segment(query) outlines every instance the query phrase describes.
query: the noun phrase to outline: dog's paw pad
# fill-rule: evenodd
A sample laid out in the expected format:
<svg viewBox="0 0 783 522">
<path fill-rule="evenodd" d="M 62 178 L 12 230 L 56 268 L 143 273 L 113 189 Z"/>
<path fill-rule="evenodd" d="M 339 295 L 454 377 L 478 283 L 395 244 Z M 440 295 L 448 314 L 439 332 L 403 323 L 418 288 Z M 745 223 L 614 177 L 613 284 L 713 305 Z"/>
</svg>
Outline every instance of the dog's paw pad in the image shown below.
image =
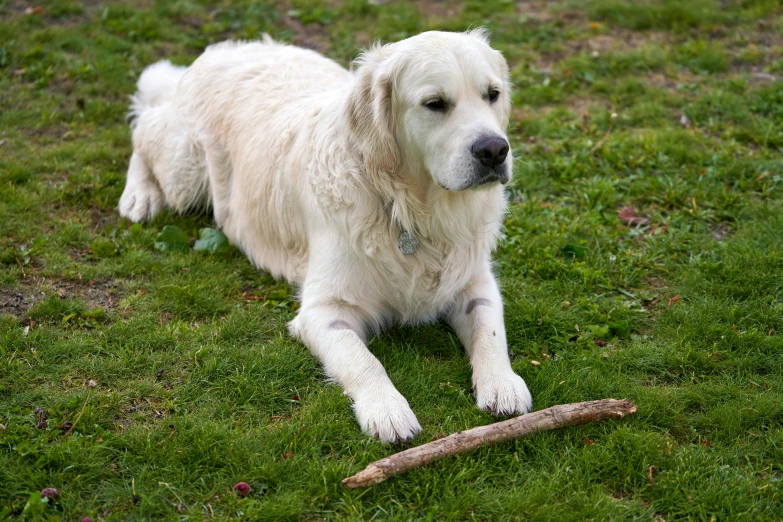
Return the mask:
<svg viewBox="0 0 783 522">
<path fill-rule="evenodd" d="M 479 408 L 500 415 L 523 414 L 529 412 L 532 407 L 532 398 L 524 380 L 513 372 L 505 374 L 496 374 L 480 380 L 475 384 L 476 400 Z"/>
<path fill-rule="evenodd" d="M 411 439 L 422 429 L 415 415 L 404 398 L 400 395 L 382 397 L 378 396 L 359 400 L 354 403 L 354 410 L 363 432 L 376 438 L 385 443 L 398 443 Z"/>
<path fill-rule="evenodd" d="M 164 202 L 164 197 L 161 191 L 155 184 L 147 182 L 136 184 L 126 186 L 119 203 L 119 211 L 122 216 L 128 218 L 134 222 L 145 221 L 151 219 L 162 209 Z"/>
</svg>

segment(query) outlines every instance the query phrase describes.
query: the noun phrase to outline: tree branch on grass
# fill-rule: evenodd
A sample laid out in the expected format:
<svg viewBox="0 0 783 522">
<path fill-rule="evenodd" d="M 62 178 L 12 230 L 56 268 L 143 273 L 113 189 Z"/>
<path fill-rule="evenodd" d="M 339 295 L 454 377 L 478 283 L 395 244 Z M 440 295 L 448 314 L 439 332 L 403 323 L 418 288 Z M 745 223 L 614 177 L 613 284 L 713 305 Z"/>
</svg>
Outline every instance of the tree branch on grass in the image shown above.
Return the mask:
<svg viewBox="0 0 783 522">
<path fill-rule="evenodd" d="M 353 488 L 367 486 L 385 481 L 389 477 L 449 456 L 465 453 L 473 450 L 483 445 L 494 444 L 524 437 L 530 434 L 562 427 L 609 419 L 617 419 L 636 412 L 638 407 L 628 400 L 603 399 L 602 400 L 559 405 L 504 421 L 456 433 L 435 441 L 400 452 L 370 464 L 362 471 L 341 481 L 347 486 Z"/>
</svg>

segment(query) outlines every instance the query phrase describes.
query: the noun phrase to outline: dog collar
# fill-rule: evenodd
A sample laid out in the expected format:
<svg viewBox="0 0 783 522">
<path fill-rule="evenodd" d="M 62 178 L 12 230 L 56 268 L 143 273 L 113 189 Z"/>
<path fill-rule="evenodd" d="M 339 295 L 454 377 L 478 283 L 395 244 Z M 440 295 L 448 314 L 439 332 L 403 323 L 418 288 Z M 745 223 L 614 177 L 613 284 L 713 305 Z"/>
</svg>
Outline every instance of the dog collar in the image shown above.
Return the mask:
<svg viewBox="0 0 783 522">
<path fill-rule="evenodd" d="M 398 241 L 398 246 L 401 252 L 405 255 L 410 255 L 415 253 L 418 243 L 418 239 L 412 234 L 406 230 L 403 229 L 400 233 Z"/>
</svg>

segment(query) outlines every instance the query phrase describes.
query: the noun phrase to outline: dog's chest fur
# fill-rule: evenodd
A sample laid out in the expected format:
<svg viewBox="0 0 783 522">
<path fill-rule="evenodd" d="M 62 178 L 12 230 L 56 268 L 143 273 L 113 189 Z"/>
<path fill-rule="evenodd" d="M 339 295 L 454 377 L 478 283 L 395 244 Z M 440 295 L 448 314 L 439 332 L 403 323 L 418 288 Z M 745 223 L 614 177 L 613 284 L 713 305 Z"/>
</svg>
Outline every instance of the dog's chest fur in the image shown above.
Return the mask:
<svg viewBox="0 0 783 522">
<path fill-rule="evenodd" d="M 480 258 L 478 249 L 474 246 L 457 247 L 421 238 L 415 253 L 401 257 L 395 256 L 397 266 L 391 266 L 386 275 L 393 283 L 390 287 L 396 291 L 387 297 L 396 312 L 396 319 L 401 322 L 414 323 L 429 321 L 436 317 L 452 303 L 457 293 L 463 289 L 471 277 Z"/>
<path fill-rule="evenodd" d="M 387 212 L 373 220 L 375 226 L 363 226 L 350 235 L 352 241 L 361 246 L 361 250 L 355 254 L 363 258 L 364 271 L 371 275 L 365 280 L 370 283 L 359 290 L 396 323 L 419 323 L 433 320 L 450 307 L 458 293 L 464 289 L 480 264 L 489 263 L 490 255 L 496 244 L 500 229 L 500 219 L 505 208 L 505 201 L 501 189 L 491 193 L 475 193 L 471 195 L 462 195 L 455 201 L 430 201 L 423 219 L 418 219 L 414 230 L 418 243 L 414 253 L 406 254 L 401 251 L 398 242 L 403 229 Z M 369 222 L 357 220 L 352 222 Z"/>
<path fill-rule="evenodd" d="M 410 179 L 396 173 L 370 175 L 361 156 L 354 151 L 335 144 L 340 143 L 328 130 L 322 134 L 316 127 L 311 145 L 310 161 L 305 168 L 312 201 L 320 210 L 319 227 L 325 224 L 342 237 L 341 243 L 346 251 L 342 258 L 353 272 L 350 278 L 340 278 L 339 298 L 366 310 L 374 323 L 419 323 L 433 320 L 450 307 L 458 293 L 465 288 L 478 266 L 490 263 L 490 255 L 496 245 L 506 204 L 503 188 L 499 185 L 481 190 L 452 192 L 442 190 L 431 180 L 423 186 L 413 186 L 409 182 L 394 182 L 395 179 Z M 406 255 L 397 244 L 403 230 L 415 235 L 419 242 L 414 253 Z"/>
</svg>

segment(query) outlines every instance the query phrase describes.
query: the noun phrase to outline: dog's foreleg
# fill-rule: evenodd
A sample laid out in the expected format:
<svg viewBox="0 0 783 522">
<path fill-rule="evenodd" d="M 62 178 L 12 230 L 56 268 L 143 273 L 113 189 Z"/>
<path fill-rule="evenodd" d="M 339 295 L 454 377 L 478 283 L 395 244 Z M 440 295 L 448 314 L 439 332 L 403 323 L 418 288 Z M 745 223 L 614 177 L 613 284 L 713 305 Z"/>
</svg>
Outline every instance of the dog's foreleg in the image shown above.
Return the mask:
<svg viewBox="0 0 783 522">
<path fill-rule="evenodd" d="M 513 372 L 509 359 L 503 315 L 502 299 L 495 279 L 488 265 L 475 274 L 463 291 L 458 295 L 447 319 L 468 353 L 473 370 L 472 380 L 478 407 L 501 415 L 529 412 L 532 406 L 532 399 L 524 380 Z"/>
<path fill-rule="evenodd" d="M 350 308 L 337 305 L 322 305 L 309 307 L 304 306 L 297 317 L 288 325 L 293 336 L 300 338 L 321 361 L 328 377 L 342 386 L 353 402 L 353 408 L 360 426 L 365 433 L 391 443 L 407 440 L 422 430 L 407 401 L 394 386 L 381 364 L 366 347 L 362 322 Z"/>
</svg>

